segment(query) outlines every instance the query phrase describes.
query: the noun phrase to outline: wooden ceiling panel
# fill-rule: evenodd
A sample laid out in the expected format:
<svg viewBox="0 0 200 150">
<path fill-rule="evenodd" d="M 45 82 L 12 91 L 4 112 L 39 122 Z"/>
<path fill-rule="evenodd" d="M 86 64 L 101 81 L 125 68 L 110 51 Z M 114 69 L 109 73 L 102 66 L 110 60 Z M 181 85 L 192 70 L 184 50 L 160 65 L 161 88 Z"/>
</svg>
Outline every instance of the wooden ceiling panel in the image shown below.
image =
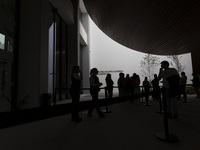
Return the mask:
<svg viewBox="0 0 200 150">
<path fill-rule="evenodd" d="M 111 0 L 83 0 L 86 8 L 90 16 L 100 29 L 106 34 L 114 40 L 123 45 L 129 48 L 139 51 L 147 53 L 163 55 L 182 54 L 194 51 L 198 51 L 200 48 L 200 0 L 125 0 L 121 1 Z"/>
</svg>

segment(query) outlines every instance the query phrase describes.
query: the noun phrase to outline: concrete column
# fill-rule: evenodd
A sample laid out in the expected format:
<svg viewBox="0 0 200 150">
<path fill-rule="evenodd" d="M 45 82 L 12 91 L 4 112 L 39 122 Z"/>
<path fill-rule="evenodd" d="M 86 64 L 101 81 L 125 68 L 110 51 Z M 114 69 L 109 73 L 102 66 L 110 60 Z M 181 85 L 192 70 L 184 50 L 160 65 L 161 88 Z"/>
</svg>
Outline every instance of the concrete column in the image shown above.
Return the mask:
<svg viewBox="0 0 200 150">
<path fill-rule="evenodd" d="M 90 29 L 89 22 L 89 15 L 85 13 L 86 14 L 82 14 L 82 23 L 87 34 L 87 45 L 81 47 L 81 68 L 83 72 L 83 83 L 82 81 L 83 85 L 82 84 L 83 88 L 89 88 L 89 80 L 90 64 L 90 39 L 89 34 L 90 36 L 89 30 L 90 32 L 89 27 Z"/>
<path fill-rule="evenodd" d="M 48 72 L 48 35 L 49 21 L 48 17 L 49 15 L 49 4 L 48 0 L 36 0 L 32 1 L 22 0 L 20 2 L 21 6 L 20 13 L 20 26 L 19 49 L 18 73 L 18 84 L 17 91 L 18 95 L 17 100 L 21 101 L 24 97 L 29 96 L 28 101 L 21 108 L 29 108 L 38 107 L 40 104 L 40 93 L 47 92 L 48 88 L 48 82 L 47 78 Z"/>
<path fill-rule="evenodd" d="M 80 65 L 80 46 L 79 29 L 79 0 L 72 0 L 72 3 L 74 7 L 74 23 L 73 25 L 69 25 L 68 28 L 68 72 L 67 70 L 68 74 L 72 73 L 71 72 L 71 70 L 74 65 Z M 68 82 L 69 80 L 70 82 L 70 74 L 68 77 Z M 70 83 L 71 84 L 69 81 L 69 83 L 68 87 L 70 87 Z"/>
</svg>

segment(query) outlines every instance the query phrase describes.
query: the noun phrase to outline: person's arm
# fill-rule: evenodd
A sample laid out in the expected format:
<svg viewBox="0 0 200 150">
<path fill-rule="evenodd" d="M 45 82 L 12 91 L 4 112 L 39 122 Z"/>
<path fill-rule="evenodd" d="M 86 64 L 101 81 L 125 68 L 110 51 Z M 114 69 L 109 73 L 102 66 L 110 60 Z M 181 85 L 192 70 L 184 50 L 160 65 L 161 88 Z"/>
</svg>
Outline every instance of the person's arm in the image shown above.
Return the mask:
<svg viewBox="0 0 200 150">
<path fill-rule="evenodd" d="M 158 76 L 158 80 L 161 80 L 162 76 L 163 68 L 160 68 Z"/>
<path fill-rule="evenodd" d="M 80 76 L 80 80 L 84 79 L 83 78 L 82 72 L 83 71 L 79 70 Z"/>
</svg>

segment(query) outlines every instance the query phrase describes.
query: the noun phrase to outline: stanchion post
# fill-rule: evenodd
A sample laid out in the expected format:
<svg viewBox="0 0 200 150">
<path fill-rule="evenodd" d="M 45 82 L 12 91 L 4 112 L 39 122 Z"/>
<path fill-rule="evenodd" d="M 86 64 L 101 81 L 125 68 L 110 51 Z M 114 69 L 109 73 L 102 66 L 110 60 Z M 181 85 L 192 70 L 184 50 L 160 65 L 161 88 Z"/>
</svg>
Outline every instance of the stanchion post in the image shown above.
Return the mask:
<svg viewBox="0 0 200 150">
<path fill-rule="evenodd" d="M 142 102 L 140 103 L 144 103 L 143 94 L 144 96 L 144 90 L 142 85 Z"/>
<path fill-rule="evenodd" d="M 160 110 L 156 112 L 159 113 L 163 113 L 162 102 L 161 95 L 161 93 L 162 89 L 161 91 L 159 86 L 159 94 L 158 92 L 159 96 L 158 94 L 159 104 Z"/>
<path fill-rule="evenodd" d="M 168 119 L 167 106 L 167 102 L 166 95 L 167 97 L 166 92 L 166 88 L 162 88 L 163 105 L 163 109 L 164 113 L 163 112 L 164 116 L 164 131 L 166 132 L 162 133 L 157 133 L 156 137 L 157 135 L 157 139 L 158 138 L 161 140 L 168 142 L 178 142 L 178 139 L 175 135 L 169 134 L 168 127 Z"/>
<path fill-rule="evenodd" d="M 144 106 L 151 106 L 151 104 L 149 104 L 149 89 L 144 89 L 145 91 L 144 92 L 145 98 L 145 102 Z"/>
<path fill-rule="evenodd" d="M 105 94 L 106 106 L 106 110 L 101 110 L 105 113 L 108 113 L 112 112 L 108 110 L 108 96 L 107 87 L 103 88 L 105 89 Z"/>
</svg>

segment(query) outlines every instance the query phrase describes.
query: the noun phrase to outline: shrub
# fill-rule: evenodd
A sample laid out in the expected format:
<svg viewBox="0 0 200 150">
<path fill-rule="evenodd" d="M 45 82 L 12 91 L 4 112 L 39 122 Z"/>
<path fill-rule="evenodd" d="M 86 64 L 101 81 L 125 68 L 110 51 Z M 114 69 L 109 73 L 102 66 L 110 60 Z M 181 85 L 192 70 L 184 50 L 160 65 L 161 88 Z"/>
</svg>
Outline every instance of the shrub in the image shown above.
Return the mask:
<svg viewBox="0 0 200 150">
<path fill-rule="evenodd" d="M 191 86 L 186 86 L 186 93 L 189 94 L 195 94 L 194 88 Z"/>
</svg>

